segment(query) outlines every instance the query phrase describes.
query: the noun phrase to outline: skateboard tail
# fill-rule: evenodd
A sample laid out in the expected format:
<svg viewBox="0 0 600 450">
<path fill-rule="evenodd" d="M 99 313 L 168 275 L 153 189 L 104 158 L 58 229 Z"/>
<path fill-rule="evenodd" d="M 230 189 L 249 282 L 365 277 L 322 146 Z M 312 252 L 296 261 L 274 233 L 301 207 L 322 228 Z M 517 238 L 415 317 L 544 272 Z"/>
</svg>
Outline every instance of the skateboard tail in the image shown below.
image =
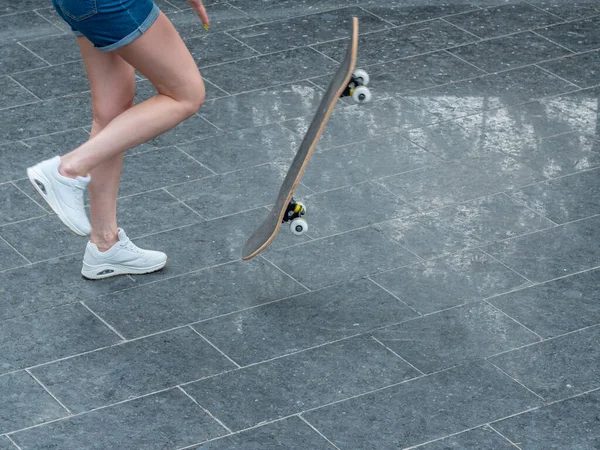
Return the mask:
<svg viewBox="0 0 600 450">
<path fill-rule="evenodd" d="M 246 242 L 242 251 L 242 260 L 248 260 L 254 257 L 266 248 L 276 236 L 282 223 L 286 208 L 304 172 L 305 168 L 330 117 L 337 102 L 349 83 L 356 63 L 358 40 L 358 19 L 354 16 L 352 37 L 346 51 L 345 58 L 332 79 L 327 90 L 320 103 L 296 155 L 288 171 L 280 189 L 274 206 L 266 218 Z"/>
</svg>

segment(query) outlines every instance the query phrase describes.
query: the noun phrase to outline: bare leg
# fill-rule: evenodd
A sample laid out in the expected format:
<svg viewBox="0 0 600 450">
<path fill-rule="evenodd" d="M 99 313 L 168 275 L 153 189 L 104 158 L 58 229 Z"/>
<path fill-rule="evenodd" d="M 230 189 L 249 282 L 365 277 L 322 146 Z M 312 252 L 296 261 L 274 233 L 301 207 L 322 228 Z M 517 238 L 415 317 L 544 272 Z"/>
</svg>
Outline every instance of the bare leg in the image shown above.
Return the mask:
<svg viewBox="0 0 600 450">
<path fill-rule="evenodd" d="M 159 17 L 146 33 L 133 42 L 115 51 L 120 57 L 147 77 L 157 89 L 157 95 L 121 113 L 86 143 L 61 158 L 60 174 L 68 177 L 85 176 L 102 163 L 118 155 L 167 131 L 196 112 L 203 103 L 205 96 L 204 84 L 196 65 L 186 46 L 169 20 L 161 12 Z"/>
<path fill-rule="evenodd" d="M 134 68 L 126 62 L 116 53 L 107 53 L 97 50 L 89 40 L 84 37 L 79 37 L 78 41 L 91 88 L 92 96 L 93 119 L 90 139 L 92 139 L 116 117 L 133 106 L 135 91 L 135 75 Z M 92 177 L 88 187 L 90 202 L 90 220 L 92 227 L 90 241 L 97 245 L 100 251 L 106 251 L 118 241 L 118 233 L 116 213 L 117 197 L 124 155 L 120 153 L 106 160 L 94 168 L 91 172 Z"/>
</svg>

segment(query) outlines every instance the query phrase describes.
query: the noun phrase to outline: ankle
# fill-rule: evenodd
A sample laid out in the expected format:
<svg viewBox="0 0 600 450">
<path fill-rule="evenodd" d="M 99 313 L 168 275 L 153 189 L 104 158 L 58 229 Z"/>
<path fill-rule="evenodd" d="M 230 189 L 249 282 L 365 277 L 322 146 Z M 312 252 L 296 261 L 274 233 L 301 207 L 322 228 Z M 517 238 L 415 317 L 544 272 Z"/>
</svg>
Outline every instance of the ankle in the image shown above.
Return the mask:
<svg viewBox="0 0 600 450">
<path fill-rule="evenodd" d="M 118 233 L 110 231 L 112 232 L 107 232 L 99 233 L 93 232 L 90 236 L 90 242 L 96 245 L 96 246 L 100 252 L 105 252 L 114 246 L 118 241 Z"/>
<path fill-rule="evenodd" d="M 62 158 L 58 170 L 59 174 L 65 177 L 74 179 L 78 176 L 86 177 L 86 173 L 82 173 L 82 171 L 71 162 Z"/>
</svg>

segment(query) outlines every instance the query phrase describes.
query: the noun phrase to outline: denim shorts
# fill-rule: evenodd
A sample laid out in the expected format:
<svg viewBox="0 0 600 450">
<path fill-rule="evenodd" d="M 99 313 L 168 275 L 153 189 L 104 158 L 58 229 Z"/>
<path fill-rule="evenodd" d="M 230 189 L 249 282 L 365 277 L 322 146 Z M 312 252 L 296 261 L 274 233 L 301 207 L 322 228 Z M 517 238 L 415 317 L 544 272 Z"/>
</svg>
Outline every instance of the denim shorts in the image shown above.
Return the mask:
<svg viewBox="0 0 600 450">
<path fill-rule="evenodd" d="M 132 42 L 148 30 L 158 17 L 160 12 L 159 8 L 154 4 L 153 0 L 52 0 L 53 5 L 57 12 L 77 36 L 84 36 L 93 43 L 95 47 L 102 51 L 112 51 Z"/>
</svg>

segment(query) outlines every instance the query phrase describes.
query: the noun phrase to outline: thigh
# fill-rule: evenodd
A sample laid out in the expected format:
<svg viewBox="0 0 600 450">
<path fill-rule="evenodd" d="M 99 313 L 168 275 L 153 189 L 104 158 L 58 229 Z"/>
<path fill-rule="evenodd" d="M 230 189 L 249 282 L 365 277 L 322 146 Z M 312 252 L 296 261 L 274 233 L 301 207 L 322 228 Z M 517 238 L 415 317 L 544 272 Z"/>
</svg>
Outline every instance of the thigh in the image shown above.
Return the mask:
<svg viewBox="0 0 600 450">
<path fill-rule="evenodd" d="M 160 93 L 182 101 L 202 102 L 204 98 L 205 88 L 198 68 L 188 49 L 169 19 L 161 12 L 151 27 L 141 36 L 131 43 L 114 51 L 141 73 L 148 78 Z"/>
<path fill-rule="evenodd" d="M 103 52 L 94 47 L 94 44 L 84 37 L 77 37 L 78 42 L 89 81 L 92 97 L 92 106 L 95 120 L 99 126 L 104 127 L 113 119 L 133 105 L 135 90 L 135 69 L 115 52 Z"/>
</svg>

